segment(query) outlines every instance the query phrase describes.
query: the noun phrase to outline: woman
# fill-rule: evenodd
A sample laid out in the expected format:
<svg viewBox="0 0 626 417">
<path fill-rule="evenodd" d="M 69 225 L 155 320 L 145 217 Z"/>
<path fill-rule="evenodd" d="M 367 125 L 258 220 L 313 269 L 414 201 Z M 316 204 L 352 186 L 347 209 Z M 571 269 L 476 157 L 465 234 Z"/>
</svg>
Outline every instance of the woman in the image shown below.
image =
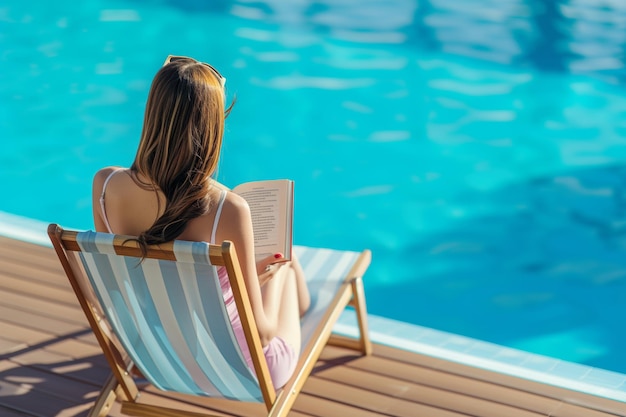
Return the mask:
<svg viewBox="0 0 626 417">
<path fill-rule="evenodd" d="M 296 260 L 285 262 L 281 253 L 255 263 L 252 225 L 249 207 L 243 199 L 215 181 L 212 177 L 218 165 L 225 119 L 230 110 L 225 108 L 224 78 L 213 67 L 190 58 L 170 56 L 154 78 L 148 97 L 140 143 L 134 162 L 130 168 L 106 167 L 96 173 L 93 183 L 93 215 L 97 231 L 137 236 L 142 244 L 162 243 L 176 239 L 217 243 L 228 240 L 233 242 L 237 250 L 251 305 L 274 385 L 278 388 L 283 386 L 293 373 L 300 351 L 300 317 L 309 307 L 310 299 L 302 270 Z M 251 369 L 253 368 L 225 270 L 219 267 L 220 282 L 236 336 Z"/>
</svg>

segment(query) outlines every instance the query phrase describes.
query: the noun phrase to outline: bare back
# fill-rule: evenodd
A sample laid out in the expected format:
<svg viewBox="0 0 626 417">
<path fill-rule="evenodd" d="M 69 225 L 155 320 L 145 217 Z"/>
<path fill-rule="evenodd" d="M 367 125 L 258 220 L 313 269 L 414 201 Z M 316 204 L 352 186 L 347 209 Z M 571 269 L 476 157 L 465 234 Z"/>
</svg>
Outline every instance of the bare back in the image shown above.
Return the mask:
<svg viewBox="0 0 626 417">
<path fill-rule="evenodd" d="M 92 196 L 93 200 L 93 214 L 96 230 L 106 232 L 136 236 L 149 229 L 164 210 L 166 198 L 161 191 L 148 185 L 142 185 L 148 183 L 147 179 L 137 177 L 128 169 L 116 167 L 108 167 L 98 171 L 94 179 Z M 214 204 L 208 213 L 189 222 L 188 226 L 179 238 L 184 240 L 203 241 L 209 241 L 215 216 Z M 216 201 L 220 191 L 218 187 L 210 197 L 212 201 Z"/>
</svg>

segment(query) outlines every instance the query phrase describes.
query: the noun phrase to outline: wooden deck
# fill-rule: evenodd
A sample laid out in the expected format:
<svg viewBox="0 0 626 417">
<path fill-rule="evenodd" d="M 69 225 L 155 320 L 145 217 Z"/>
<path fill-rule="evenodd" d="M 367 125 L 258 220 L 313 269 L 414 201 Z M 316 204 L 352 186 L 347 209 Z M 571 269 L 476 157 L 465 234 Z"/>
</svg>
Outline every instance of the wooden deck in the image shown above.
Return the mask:
<svg viewBox="0 0 626 417">
<path fill-rule="evenodd" d="M 331 417 L 345 416 L 444 417 L 472 416 L 489 417 L 533 417 L 538 416 L 585 417 L 626 416 L 626 404 L 592 396 L 375 344 L 373 357 L 357 357 L 351 351 L 328 346 L 289 415 L 300 417 L 308 416 Z M 0 237 L 0 417 L 35 416 L 85 416 L 99 389 L 108 375 L 107 366 L 89 329 L 52 249 Z M 259 416 L 260 408 L 213 401 L 211 407 L 212 414 L 228 416 Z M 176 408 L 202 411 L 194 400 L 174 398 L 152 389 L 148 389 L 141 395 Z M 121 416 L 117 407 L 110 416 Z"/>
</svg>

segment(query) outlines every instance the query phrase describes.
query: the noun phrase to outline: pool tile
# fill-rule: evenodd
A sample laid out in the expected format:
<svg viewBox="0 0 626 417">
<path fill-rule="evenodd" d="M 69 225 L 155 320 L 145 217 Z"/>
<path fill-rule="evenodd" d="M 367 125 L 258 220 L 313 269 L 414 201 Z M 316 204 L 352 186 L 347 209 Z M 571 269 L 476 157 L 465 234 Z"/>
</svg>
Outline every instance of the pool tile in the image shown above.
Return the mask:
<svg viewBox="0 0 626 417">
<path fill-rule="evenodd" d="M 621 374 L 601 369 L 593 368 L 588 372 L 588 374 L 582 378 L 585 382 L 594 384 L 610 388 L 618 389 L 626 384 L 626 375 Z"/>
<path fill-rule="evenodd" d="M 549 372 L 553 371 L 556 367 L 559 361 L 558 359 L 551 358 L 543 356 L 535 355 L 528 355 L 526 359 L 522 362 L 521 366 L 525 368 L 537 371 L 545 372 Z"/>
<path fill-rule="evenodd" d="M 477 357 L 488 359 L 495 358 L 501 348 L 502 347 L 489 343 L 482 343 L 474 341 L 466 352 L 466 353 L 471 355 Z"/>
<path fill-rule="evenodd" d="M 559 361 L 559 362 L 554 368 L 551 373 L 558 376 L 569 379 L 583 381 L 590 371 L 590 368 L 567 362 L 563 361 Z"/>
</svg>

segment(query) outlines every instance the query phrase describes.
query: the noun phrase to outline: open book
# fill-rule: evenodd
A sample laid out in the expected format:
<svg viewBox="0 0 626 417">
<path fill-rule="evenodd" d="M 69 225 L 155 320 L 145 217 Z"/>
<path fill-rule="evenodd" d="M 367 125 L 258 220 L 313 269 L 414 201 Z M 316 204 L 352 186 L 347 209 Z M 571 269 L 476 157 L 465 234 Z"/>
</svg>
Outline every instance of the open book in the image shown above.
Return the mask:
<svg viewBox="0 0 626 417">
<path fill-rule="evenodd" d="M 282 253 L 285 259 L 291 260 L 293 240 L 293 199 L 294 181 L 286 180 L 272 180 L 248 182 L 234 187 L 232 191 L 244 198 L 250 207 L 252 219 L 255 245 L 255 256 L 257 260 L 264 258 L 277 253 Z"/>
</svg>

